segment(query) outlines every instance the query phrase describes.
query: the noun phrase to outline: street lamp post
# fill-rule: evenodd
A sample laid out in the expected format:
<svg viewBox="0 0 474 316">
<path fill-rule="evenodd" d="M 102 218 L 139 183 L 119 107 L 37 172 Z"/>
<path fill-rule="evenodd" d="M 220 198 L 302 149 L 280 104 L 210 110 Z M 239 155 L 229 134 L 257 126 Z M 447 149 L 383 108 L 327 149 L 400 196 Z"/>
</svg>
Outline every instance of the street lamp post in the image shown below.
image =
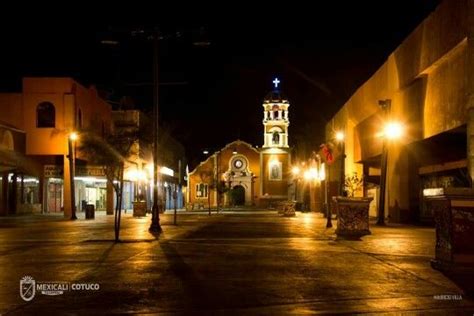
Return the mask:
<svg viewBox="0 0 474 316">
<path fill-rule="evenodd" d="M 388 156 L 388 141 L 397 139 L 401 137 L 403 133 L 403 126 L 398 122 L 393 122 L 388 121 L 390 115 L 391 105 L 391 99 L 378 101 L 384 113 L 385 124 L 382 137 L 381 173 L 380 186 L 380 191 L 378 208 L 378 212 L 377 225 L 385 225 L 385 197 L 387 178 Z"/>
<path fill-rule="evenodd" d="M 377 225 L 386 225 L 384 220 L 385 214 L 384 210 L 385 208 L 385 193 L 386 183 L 387 161 L 388 153 L 386 141 L 388 135 L 383 135 L 382 142 L 381 168 L 380 189 L 377 219 Z M 387 120 L 391 109 L 391 102 L 390 98 L 385 100 L 379 100 L 379 106 L 382 108 L 384 119 Z"/>
<path fill-rule="evenodd" d="M 384 217 L 385 217 L 384 211 L 385 201 L 386 176 L 387 170 L 387 162 L 388 152 L 386 143 L 386 139 L 387 138 L 383 137 L 382 142 L 382 146 L 381 167 L 380 190 L 380 191 L 377 220 L 377 225 L 385 225 Z"/>
<path fill-rule="evenodd" d="M 340 143 L 341 149 L 341 170 L 340 179 L 339 194 L 340 196 L 344 196 L 345 178 L 345 136 L 343 132 L 337 132 L 335 137 L 337 142 Z"/>
<path fill-rule="evenodd" d="M 332 214 L 331 209 L 329 205 L 328 196 L 328 186 L 330 174 L 329 165 L 330 164 L 326 163 L 325 166 L 327 169 L 326 175 L 326 179 L 324 180 L 325 186 L 325 193 L 324 191 L 325 197 L 326 217 L 327 219 L 326 228 L 330 228 L 333 227 L 332 222 Z"/>
<path fill-rule="evenodd" d="M 297 188 L 300 171 L 301 171 L 299 167 L 298 166 L 294 166 L 292 169 L 293 178 L 294 182 L 294 199 L 296 202 L 298 197 L 297 192 Z"/>
<path fill-rule="evenodd" d="M 76 214 L 75 199 L 75 186 L 74 182 L 75 174 L 75 142 L 78 138 L 77 132 L 73 132 L 69 135 L 68 140 L 69 163 L 70 175 L 70 179 L 71 201 L 71 220 L 76 220 L 77 218 Z"/>
<path fill-rule="evenodd" d="M 330 173 L 331 175 L 330 168 L 330 164 L 332 160 L 331 156 L 330 156 L 328 151 L 326 155 L 325 173 L 324 186 L 325 184 L 324 193 L 324 198 L 325 202 L 327 223 L 326 224 L 326 228 L 330 228 L 333 227 L 332 222 L 332 215 L 329 198 L 329 193 Z M 338 190 L 341 197 L 344 193 L 345 181 L 345 134 L 341 131 L 337 131 L 334 138 L 331 138 L 331 142 L 335 141 L 341 145 L 341 168 L 339 188 Z"/>
</svg>

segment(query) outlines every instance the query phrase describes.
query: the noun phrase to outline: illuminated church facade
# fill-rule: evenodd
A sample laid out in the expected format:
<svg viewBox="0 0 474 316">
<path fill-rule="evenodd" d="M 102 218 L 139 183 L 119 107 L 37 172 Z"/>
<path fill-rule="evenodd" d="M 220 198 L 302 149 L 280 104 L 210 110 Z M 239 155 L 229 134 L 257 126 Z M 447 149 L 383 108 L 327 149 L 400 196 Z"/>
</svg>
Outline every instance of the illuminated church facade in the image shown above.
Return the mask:
<svg viewBox="0 0 474 316">
<path fill-rule="evenodd" d="M 290 173 L 291 157 L 288 139 L 289 117 L 289 103 L 287 98 L 283 95 L 278 87 L 280 80 L 274 79 L 274 90 L 267 94 L 263 102 L 263 146 L 259 148 L 240 140 L 233 141 L 211 155 L 188 174 L 187 202 L 191 208 L 195 209 L 218 206 L 239 205 L 265 207 L 273 202 L 289 199 L 288 191 L 291 178 Z"/>
</svg>

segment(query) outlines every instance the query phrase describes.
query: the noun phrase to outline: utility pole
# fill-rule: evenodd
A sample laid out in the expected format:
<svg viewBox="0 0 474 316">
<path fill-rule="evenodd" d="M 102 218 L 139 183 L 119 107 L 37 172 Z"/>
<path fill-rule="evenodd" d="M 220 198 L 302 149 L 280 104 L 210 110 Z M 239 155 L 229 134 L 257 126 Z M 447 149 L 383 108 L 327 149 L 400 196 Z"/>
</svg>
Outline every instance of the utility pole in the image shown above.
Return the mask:
<svg viewBox="0 0 474 316">
<path fill-rule="evenodd" d="M 153 46 L 153 119 L 152 117 L 153 125 L 153 194 L 152 217 L 149 231 L 155 233 L 159 233 L 163 230 L 160 225 L 160 219 L 159 212 L 163 206 L 160 199 L 159 190 L 158 186 L 161 185 L 160 174 L 158 168 L 159 161 L 158 157 L 159 151 L 158 144 L 159 146 L 159 91 L 159 41 L 172 38 L 178 38 L 182 36 L 182 32 L 177 32 L 173 35 L 169 34 L 165 35 L 160 32 L 158 28 L 151 30 L 138 29 L 131 31 L 131 36 L 144 37 L 152 40 Z M 210 45 L 210 42 L 204 38 L 204 29 L 201 29 L 199 40 L 193 42 L 194 46 L 206 47 Z M 102 40 L 101 43 L 109 45 L 117 45 L 119 42 L 115 40 Z M 168 83 L 162 83 L 168 85 L 175 85 L 188 84 L 185 82 L 172 82 Z M 131 85 L 148 85 L 148 83 L 137 83 Z M 125 32 L 130 35 L 130 31 L 128 30 Z"/>
<path fill-rule="evenodd" d="M 153 170 L 153 196 L 152 217 L 149 231 L 155 233 L 160 233 L 162 230 L 160 224 L 160 217 L 159 213 L 160 209 L 160 204 L 158 190 L 158 186 L 160 183 L 159 179 L 158 162 L 159 144 L 158 140 L 159 134 L 159 121 L 158 123 L 159 115 L 159 76 L 158 78 L 159 70 L 159 32 L 155 31 L 152 38 L 153 44 L 153 88 L 154 86 L 153 95 Z"/>
</svg>

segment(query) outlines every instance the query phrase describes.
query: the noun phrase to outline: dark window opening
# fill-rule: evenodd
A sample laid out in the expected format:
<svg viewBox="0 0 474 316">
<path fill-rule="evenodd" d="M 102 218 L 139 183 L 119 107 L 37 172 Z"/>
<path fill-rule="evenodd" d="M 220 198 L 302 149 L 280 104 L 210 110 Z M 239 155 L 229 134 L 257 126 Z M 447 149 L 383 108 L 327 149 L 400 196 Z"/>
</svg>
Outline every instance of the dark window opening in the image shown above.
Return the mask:
<svg viewBox="0 0 474 316">
<path fill-rule="evenodd" d="M 49 102 L 41 102 L 37 107 L 36 113 L 37 115 L 37 127 L 40 128 L 50 128 L 55 127 L 55 108 L 53 104 Z"/>
<path fill-rule="evenodd" d="M 278 132 L 276 131 L 274 132 L 273 133 L 272 139 L 273 143 L 273 144 L 278 145 L 280 141 L 280 136 Z"/>
</svg>

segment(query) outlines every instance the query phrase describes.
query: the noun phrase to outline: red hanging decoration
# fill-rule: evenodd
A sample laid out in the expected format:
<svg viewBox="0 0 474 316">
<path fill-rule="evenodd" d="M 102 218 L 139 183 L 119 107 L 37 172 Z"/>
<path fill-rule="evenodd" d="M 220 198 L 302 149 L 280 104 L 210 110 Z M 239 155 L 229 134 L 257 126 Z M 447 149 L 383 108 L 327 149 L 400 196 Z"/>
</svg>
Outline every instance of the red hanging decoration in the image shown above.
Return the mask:
<svg viewBox="0 0 474 316">
<path fill-rule="evenodd" d="M 334 160 L 334 158 L 331 150 L 327 144 L 322 144 L 324 145 L 321 145 L 323 156 L 324 154 L 325 159 L 328 164 L 332 164 Z"/>
</svg>

